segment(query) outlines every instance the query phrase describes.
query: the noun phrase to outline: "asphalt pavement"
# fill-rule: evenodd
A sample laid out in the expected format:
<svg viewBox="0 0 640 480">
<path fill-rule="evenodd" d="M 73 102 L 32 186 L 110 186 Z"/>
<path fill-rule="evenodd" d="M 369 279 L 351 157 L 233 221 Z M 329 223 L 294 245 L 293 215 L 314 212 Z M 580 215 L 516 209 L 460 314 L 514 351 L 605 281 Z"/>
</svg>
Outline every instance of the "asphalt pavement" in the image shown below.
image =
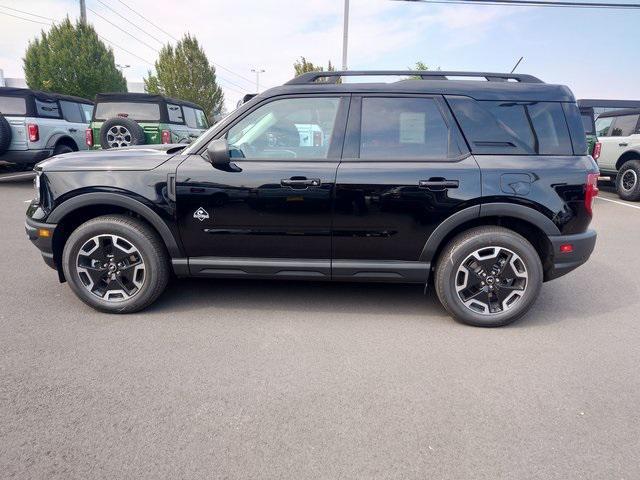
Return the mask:
<svg viewBox="0 0 640 480">
<path fill-rule="evenodd" d="M 200 479 L 204 478 L 257 479 L 617 479 L 640 479 L 640 255 L 640 204 L 621 203 L 613 193 L 604 192 L 595 207 L 598 247 L 589 263 L 567 276 L 546 284 L 530 315 L 510 327 L 483 330 L 458 324 L 447 316 L 433 295 L 424 296 L 420 286 L 193 280 L 176 281 L 157 303 L 142 313 L 123 316 L 101 314 L 82 304 L 44 263 L 23 232 L 25 202 L 32 194 L 30 181 L 13 181 L 0 184 L 0 478 L 39 479 Z"/>
</svg>

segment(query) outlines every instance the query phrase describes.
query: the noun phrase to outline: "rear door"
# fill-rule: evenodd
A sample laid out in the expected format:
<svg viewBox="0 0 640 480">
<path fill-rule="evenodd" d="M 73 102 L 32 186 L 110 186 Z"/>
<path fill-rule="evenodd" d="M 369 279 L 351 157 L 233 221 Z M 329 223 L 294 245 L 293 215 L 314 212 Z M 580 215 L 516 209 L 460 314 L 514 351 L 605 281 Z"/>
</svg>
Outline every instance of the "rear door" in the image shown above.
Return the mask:
<svg viewBox="0 0 640 480">
<path fill-rule="evenodd" d="M 370 280 L 427 281 L 428 265 L 420 261 L 421 253 L 429 236 L 440 223 L 473 199 L 480 198 L 480 171 L 474 159 L 469 154 L 448 108 L 441 97 L 413 95 L 363 95 L 352 98 L 344 153 L 337 175 L 333 235 L 332 276 L 337 279 Z"/>
<path fill-rule="evenodd" d="M 623 153 L 631 148 L 636 147 L 640 144 L 640 137 L 638 134 L 638 128 L 639 114 L 625 115 L 599 117 L 596 122 L 596 128 L 598 140 L 601 144 L 601 153 L 598 160 L 598 164 L 601 170 L 613 172 L 617 170 L 616 165 L 618 160 Z"/>
<path fill-rule="evenodd" d="M 85 131 L 87 127 L 84 120 L 84 113 L 81 108 L 80 104 L 64 100 L 60 100 L 60 104 L 66 125 L 62 126 L 64 128 L 68 131 L 68 135 L 72 137 L 79 149 L 83 150 L 87 148 L 86 143 Z"/>
</svg>

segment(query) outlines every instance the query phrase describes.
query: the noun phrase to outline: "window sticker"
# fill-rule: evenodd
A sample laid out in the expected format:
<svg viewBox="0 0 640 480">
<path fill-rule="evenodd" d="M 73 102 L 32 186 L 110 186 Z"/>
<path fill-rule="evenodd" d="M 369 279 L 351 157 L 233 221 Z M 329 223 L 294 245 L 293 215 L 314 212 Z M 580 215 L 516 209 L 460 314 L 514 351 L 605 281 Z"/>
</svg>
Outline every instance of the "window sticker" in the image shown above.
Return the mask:
<svg viewBox="0 0 640 480">
<path fill-rule="evenodd" d="M 424 113 L 408 112 L 401 112 L 399 117 L 400 121 L 400 143 L 419 144 L 425 144 L 425 136 L 426 116 Z"/>
</svg>

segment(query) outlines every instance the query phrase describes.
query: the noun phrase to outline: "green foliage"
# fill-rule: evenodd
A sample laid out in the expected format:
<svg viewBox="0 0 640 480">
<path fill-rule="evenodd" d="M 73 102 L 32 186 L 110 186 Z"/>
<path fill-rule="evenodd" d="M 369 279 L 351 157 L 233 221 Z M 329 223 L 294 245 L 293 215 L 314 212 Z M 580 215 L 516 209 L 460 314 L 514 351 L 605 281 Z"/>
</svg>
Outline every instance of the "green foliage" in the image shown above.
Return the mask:
<svg viewBox="0 0 640 480">
<path fill-rule="evenodd" d="M 150 93 L 158 93 L 179 99 L 191 101 L 202 106 L 211 117 L 220 113 L 223 108 L 224 97 L 221 87 L 217 84 L 215 68 L 209 62 L 197 39 L 187 34 L 175 46 L 167 45 L 161 49 L 158 59 L 155 63 L 156 74 L 148 73 L 148 77 L 144 79 L 145 90 Z"/>
<path fill-rule="evenodd" d="M 304 73 L 310 72 L 321 71 L 325 71 L 324 67 L 320 65 L 315 65 L 304 57 L 300 56 L 300 60 L 295 61 L 294 65 L 295 76 L 298 76 Z M 335 68 L 329 59 L 328 65 L 326 71 L 335 71 Z"/>
<path fill-rule="evenodd" d="M 98 92 L 127 92 L 126 80 L 115 64 L 113 51 L 102 42 L 91 25 L 84 25 L 78 22 L 74 26 L 67 17 L 63 22 L 55 25 L 47 32 L 42 32 L 40 37 L 29 42 L 23 61 L 26 81 L 29 88 L 78 96 L 92 100 Z"/>
<path fill-rule="evenodd" d="M 415 64 L 415 67 L 408 67 L 409 70 L 422 71 L 428 71 L 430 70 L 429 66 L 425 63 L 421 61 L 417 61 Z M 421 79 L 421 77 L 419 76 L 410 76 L 409 79 Z M 440 70 L 439 66 L 436 70 Z"/>
</svg>

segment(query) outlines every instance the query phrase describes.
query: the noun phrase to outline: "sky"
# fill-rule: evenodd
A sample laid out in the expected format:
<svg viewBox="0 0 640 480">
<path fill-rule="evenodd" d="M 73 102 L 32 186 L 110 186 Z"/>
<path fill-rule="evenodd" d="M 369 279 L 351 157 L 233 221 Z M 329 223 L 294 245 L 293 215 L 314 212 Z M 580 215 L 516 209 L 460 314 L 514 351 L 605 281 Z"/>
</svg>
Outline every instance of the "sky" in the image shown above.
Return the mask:
<svg viewBox="0 0 640 480">
<path fill-rule="evenodd" d="M 349 69 L 405 69 L 419 61 L 443 70 L 509 72 L 520 57 L 525 57 L 516 72 L 533 74 L 547 82 L 568 85 L 578 98 L 640 99 L 640 10 L 573 9 L 468 5 L 442 5 L 384 0 L 351 0 L 348 58 Z M 137 38 L 133 38 L 89 10 L 88 18 L 100 35 L 112 42 L 117 64 L 131 65 L 123 71 L 129 81 L 141 81 L 153 65 L 162 44 L 189 33 L 198 38 L 209 58 L 217 67 L 218 80 L 224 89 L 227 109 L 232 109 L 243 94 L 256 91 L 254 68 L 266 70 L 260 77 L 260 90 L 284 83 L 294 75 L 293 62 L 302 55 L 314 63 L 341 65 L 342 52 L 343 0 L 183 0 L 170 2 L 158 0 L 86 0 L 87 7 Z M 6 77 L 22 77 L 22 57 L 29 40 L 48 26 L 10 17 L 7 13 L 46 23 L 50 20 L 15 12 L 7 6 L 58 21 L 67 16 L 75 20 L 79 15 L 79 0 L 0 0 L 0 66 Z M 621 3 L 633 3 L 629 0 L 616 0 Z M 143 16 L 135 15 L 127 6 Z"/>
</svg>

